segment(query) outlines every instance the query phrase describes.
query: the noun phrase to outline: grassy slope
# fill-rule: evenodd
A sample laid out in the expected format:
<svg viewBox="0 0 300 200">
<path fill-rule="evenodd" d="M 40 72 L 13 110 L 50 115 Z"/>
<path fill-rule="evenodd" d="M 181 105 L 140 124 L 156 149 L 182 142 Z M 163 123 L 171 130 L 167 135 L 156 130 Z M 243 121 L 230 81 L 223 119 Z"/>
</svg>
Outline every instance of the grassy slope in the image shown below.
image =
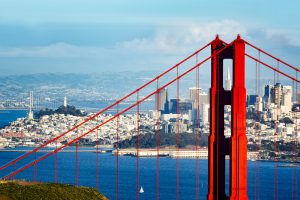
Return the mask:
<svg viewBox="0 0 300 200">
<path fill-rule="evenodd" d="M 0 200 L 108 200 L 105 196 L 101 194 L 94 189 L 93 188 L 77 187 L 61 184 L 48 183 L 26 184 L 22 184 L 15 182 L 10 182 L 6 183 L 0 184 Z"/>
</svg>

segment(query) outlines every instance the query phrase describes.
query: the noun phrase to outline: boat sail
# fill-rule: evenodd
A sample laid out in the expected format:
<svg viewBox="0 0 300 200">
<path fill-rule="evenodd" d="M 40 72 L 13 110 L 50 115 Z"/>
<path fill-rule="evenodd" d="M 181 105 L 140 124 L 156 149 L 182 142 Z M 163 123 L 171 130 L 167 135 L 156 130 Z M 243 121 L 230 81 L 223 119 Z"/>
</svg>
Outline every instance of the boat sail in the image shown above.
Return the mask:
<svg viewBox="0 0 300 200">
<path fill-rule="evenodd" d="M 141 187 L 139 193 L 144 193 L 144 190 L 142 186 Z"/>
</svg>

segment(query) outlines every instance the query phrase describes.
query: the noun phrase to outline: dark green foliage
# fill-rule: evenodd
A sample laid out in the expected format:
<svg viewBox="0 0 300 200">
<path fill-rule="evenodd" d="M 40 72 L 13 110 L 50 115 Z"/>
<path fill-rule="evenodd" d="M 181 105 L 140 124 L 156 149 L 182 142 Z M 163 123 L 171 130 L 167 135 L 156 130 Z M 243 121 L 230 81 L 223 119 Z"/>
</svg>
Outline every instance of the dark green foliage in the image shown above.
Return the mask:
<svg viewBox="0 0 300 200">
<path fill-rule="evenodd" d="M 140 148 L 155 148 L 157 145 L 156 138 L 156 134 L 150 133 L 145 133 L 147 134 L 140 135 L 139 140 L 140 138 Z M 188 145 L 196 145 L 196 134 L 192 133 L 181 133 L 179 138 L 180 144 L 179 143 L 180 148 L 184 148 Z M 176 134 L 164 133 L 160 133 L 159 137 L 160 141 L 160 146 L 169 146 L 176 145 L 176 139 L 177 135 Z M 135 148 L 136 146 L 137 137 L 135 136 L 130 139 L 124 140 L 120 142 L 119 143 L 119 148 Z M 207 146 L 207 135 L 203 134 L 200 138 L 200 146 Z"/>
<path fill-rule="evenodd" d="M 79 116 L 85 116 L 85 113 L 83 113 L 79 110 L 74 107 L 75 106 L 68 106 L 70 105 L 66 106 L 68 107 L 60 106 L 58 109 L 54 110 L 46 108 L 47 109 L 41 110 L 37 113 L 35 115 L 36 118 L 39 118 L 45 115 L 60 114 L 68 115 Z"/>
<path fill-rule="evenodd" d="M 0 199 L 9 200 L 108 200 L 105 196 L 101 194 L 94 189 L 93 188 L 77 187 L 61 184 L 45 183 L 37 184 L 21 185 L 17 183 L 9 182 L 8 183 L 0 184 Z"/>
</svg>

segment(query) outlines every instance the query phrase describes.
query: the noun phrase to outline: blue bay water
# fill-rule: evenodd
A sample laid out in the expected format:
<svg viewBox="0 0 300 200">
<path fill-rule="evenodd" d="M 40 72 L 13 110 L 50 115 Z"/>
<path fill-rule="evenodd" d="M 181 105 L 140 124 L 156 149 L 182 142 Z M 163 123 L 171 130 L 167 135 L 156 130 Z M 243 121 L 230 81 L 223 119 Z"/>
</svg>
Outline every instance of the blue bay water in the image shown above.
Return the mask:
<svg viewBox="0 0 300 200">
<path fill-rule="evenodd" d="M 256 192 L 256 198 L 262 199 L 273 199 L 274 195 L 274 174 L 278 173 L 278 191 L 279 199 L 292 199 L 292 178 L 299 180 L 300 168 L 276 167 L 279 163 L 267 162 L 256 162 L 248 161 L 248 189 L 249 199 L 253 199 Z M 136 177 L 136 157 L 119 157 L 119 199 L 126 200 L 135 199 Z M 104 194 L 111 199 L 115 199 L 116 187 L 116 157 L 108 153 L 103 154 L 98 154 L 99 158 L 98 167 L 99 165 L 99 190 Z M 176 199 L 176 160 L 171 158 L 163 157 L 159 159 L 160 179 L 159 190 L 160 188 L 160 199 Z M 146 193 L 140 194 L 140 199 L 156 199 L 156 158 L 139 158 L 139 187 L 142 185 Z M 180 192 L 180 199 L 195 199 L 196 159 L 179 159 L 180 185 L 179 190 Z M 79 186 L 96 187 L 95 177 L 96 171 L 96 153 L 92 152 L 79 152 Z M 58 153 L 58 182 L 70 184 L 75 184 L 75 153 L 69 152 Z M 54 156 L 51 156 L 37 165 L 37 180 L 44 182 L 54 182 Z M 204 199 L 207 192 L 207 160 L 199 160 L 199 199 Z M 12 159 L 22 155 L 22 152 L 0 152 L 0 165 L 4 164 Z M 16 176 L 17 179 L 33 180 L 33 166 Z M 25 161 L 0 172 L 1 177 L 13 170 L 23 166 L 28 161 L 34 159 L 34 154 Z M 43 153 L 37 153 L 36 157 L 40 157 Z M 298 188 L 298 198 L 300 195 L 300 189 Z M 260 178 L 255 179 L 255 176 Z"/>
<path fill-rule="evenodd" d="M 300 168 L 289 168 L 275 167 L 281 163 L 265 162 L 256 162 L 248 161 L 248 191 L 249 199 L 273 199 L 274 195 L 274 175 L 278 173 L 278 193 L 279 199 L 292 199 L 292 190 L 297 190 L 298 197 L 300 197 L 299 180 L 300 172 Z M 119 199 L 129 200 L 135 199 L 136 177 L 136 163 L 137 159 L 134 157 L 119 157 Z M 104 194 L 111 199 L 115 199 L 116 189 L 116 157 L 106 152 L 106 154 L 99 154 L 99 190 Z M 160 199 L 176 199 L 176 160 L 162 156 L 159 160 L 160 183 L 159 181 Z M 157 158 L 139 158 L 139 186 L 143 186 L 146 193 L 140 194 L 140 199 L 156 199 L 156 170 Z M 180 199 L 195 199 L 196 167 L 196 160 L 192 159 L 179 159 L 180 173 Z M 92 187 L 96 186 L 95 180 L 96 168 L 96 153 L 90 152 L 79 152 L 79 185 L 83 186 Z M 70 184 L 75 184 L 75 153 L 66 152 L 58 153 L 58 182 Z M 54 182 L 54 156 L 49 157 L 37 165 L 37 180 L 44 182 Z M 207 192 L 207 160 L 199 160 L 199 198 L 204 200 Z M 17 118 L 26 116 L 27 111 L 0 111 L 0 127 L 9 123 Z M 45 153 L 38 153 L 29 157 L 15 166 L 13 166 L 0 172 L 0 176 L 3 177 L 13 170 L 17 169 L 35 158 L 43 155 Z M 0 152 L 0 166 L 21 155 L 25 152 Z M 17 179 L 22 179 L 33 180 L 33 166 L 16 176 Z M 298 181 L 298 185 L 292 185 L 293 179 Z"/>
<path fill-rule="evenodd" d="M 24 110 L 0 110 L 0 127 L 6 126 L 7 125 L 13 121 L 14 121 L 18 118 L 21 118 L 26 116 L 28 111 Z"/>
</svg>

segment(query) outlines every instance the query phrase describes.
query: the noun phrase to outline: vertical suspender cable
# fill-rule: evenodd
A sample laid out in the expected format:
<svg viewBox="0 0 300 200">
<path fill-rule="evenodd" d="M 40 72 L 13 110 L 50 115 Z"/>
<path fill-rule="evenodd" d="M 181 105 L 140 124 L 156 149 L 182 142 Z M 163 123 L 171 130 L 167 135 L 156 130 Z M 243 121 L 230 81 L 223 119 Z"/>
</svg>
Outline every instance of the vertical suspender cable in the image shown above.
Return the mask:
<svg viewBox="0 0 300 200">
<path fill-rule="evenodd" d="M 293 86 L 296 104 L 295 111 L 294 110 L 295 116 L 295 121 L 294 119 L 295 125 L 295 131 L 293 144 L 294 148 L 294 151 L 293 162 L 297 162 L 299 153 L 298 150 L 298 111 L 299 113 L 298 107 L 299 109 L 298 100 L 298 82 L 293 81 Z M 294 168 L 293 167 L 292 178 L 292 199 L 298 199 L 298 170 Z M 298 80 L 298 74 L 296 70 L 296 80 Z"/>
<path fill-rule="evenodd" d="M 76 164 L 75 162 L 76 167 L 75 165 L 76 169 L 75 168 L 76 171 L 76 175 L 75 173 L 76 178 L 75 182 L 76 180 L 76 186 L 78 186 L 78 141 L 76 141 Z M 77 133 L 77 138 L 78 136 L 78 131 Z"/>
<path fill-rule="evenodd" d="M 96 168 L 96 175 L 95 180 L 96 178 L 95 182 L 96 180 L 96 190 L 100 191 L 99 190 L 99 165 L 98 167 L 99 161 L 99 153 L 98 155 L 99 151 L 99 129 L 96 129 L 96 158 L 95 160 L 96 164 L 95 162 L 96 166 L 95 164 Z"/>
<path fill-rule="evenodd" d="M 119 180 L 119 121 L 120 117 L 118 114 L 117 121 L 117 130 L 116 135 L 117 133 L 116 138 L 116 147 L 115 145 L 116 149 L 116 200 L 118 200 L 118 196 L 119 192 L 118 193 L 119 187 L 119 182 L 118 184 Z M 119 112 L 119 104 L 117 104 L 117 115 Z"/>
<path fill-rule="evenodd" d="M 160 199 L 159 198 L 160 180 L 160 162 L 159 158 L 160 142 L 160 109 L 161 105 L 160 100 L 161 102 L 160 96 L 159 83 L 159 79 L 157 79 L 157 85 L 156 102 L 156 119 L 157 117 L 156 126 L 156 148 L 157 152 L 156 165 L 156 200 Z"/>
<path fill-rule="evenodd" d="M 257 171 L 258 165 L 257 167 L 258 162 L 255 163 L 254 174 L 254 200 L 258 199 L 257 198 L 257 173 L 258 169 Z M 258 89 L 259 85 L 258 87 L 258 63 L 256 60 L 255 64 L 256 68 L 255 78 L 256 78 L 255 82 L 256 80 L 256 95 L 259 96 Z M 258 125 L 258 117 L 257 115 L 256 121 L 256 125 L 254 126 L 255 136 L 255 140 L 256 142 L 256 137 L 258 137 L 258 131 L 256 126 Z M 257 114 L 258 116 L 258 111 Z"/>
<path fill-rule="evenodd" d="M 196 164 L 195 183 L 195 200 L 198 200 L 199 198 L 199 144 L 200 137 L 199 122 L 200 118 L 199 114 L 200 108 L 200 96 L 199 98 L 200 92 L 199 67 L 197 67 L 196 70 L 196 102 L 194 102 L 192 103 L 196 103 L 196 121 L 195 125 L 196 135 Z M 196 54 L 196 66 L 198 63 L 198 54 Z"/>
<path fill-rule="evenodd" d="M 259 200 L 260 198 L 260 161 L 258 161 L 257 164 L 257 199 Z M 257 92 L 259 96 L 260 94 L 260 67 L 261 69 L 260 65 L 261 65 L 259 61 L 258 66 L 258 85 Z M 258 133 L 258 137 L 259 143 L 258 141 L 259 146 L 258 150 L 260 150 L 261 138 L 261 130 L 259 130 Z M 258 58 L 260 62 L 261 59 L 261 52 L 259 51 L 258 54 Z M 260 118 L 257 119 L 260 120 Z M 259 120 L 258 122 L 260 122 Z"/>
<path fill-rule="evenodd" d="M 179 192 L 180 188 L 179 189 L 180 184 L 179 180 L 180 182 L 179 162 L 178 155 L 179 157 L 180 133 L 180 109 L 179 105 L 180 101 L 179 90 L 179 80 L 178 78 L 179 74 L 178 69 L 178 65 L 177 68 L 177 78 L 176 91 L 177 95 L 176 100 L 177 98 L 176 103 L 177 120 L 176 139 L 176 149 L 177 153 L 176 162 L 176 200 L 179 200 L 180 196 Z"/>
<path fill-rule="evenodd" d="M 279 153 L 278 144 L 278 135 L 279 115 L 280 108 L 281 102 L 281 97 L 282 89 L 280 88 L 278 88 L 278 93 L 277 98 L 279 98 L 277 101 L 276 115 L 275 126 L 275 136 L 274 140 L 275 150 L 276 151 L 275 156 L 275 163 L 276 161 L 274 168 L 274 199 L 277 200 L 278 198 L 278 168 L 277 170 L 278 164 L 277 165 Z M 279 83 L 279 74 L 277 71 L 277 83 Z M 279 62 L 277 59 L 277 70 L 279 70 Z M 276 94 L 275 96 L 276 99 Z M 274 92 L 276 93 L 276 91 Z"/>
<path fill-rule="evenodd" d="M 37 156 L 37 152 L 35 152 L 35 158 L 34 171 L 34 182 L 38 181 L 37 180 L 36 178 L 37 174 L 37 166 L 36 162 Z"/>
<path fill-rule="evenodd" d="M 58 181 L 58 154 L 56 151 L 54 159 L 54 182 L 57 183 Z M 57 150 L 57 140 L 56 143 L 56 147 L 55 147 Z"/>
<path fill-rule="evenodd" d="M 136 149 L 136 200 L 140 199 L 139 198 L 139 155 L 140 135 L 139 119 L 140 117 L 140 105 L 138 102 L 137 107 L 136 117 L 136 121 L 137 127 L 136 125 L 137 132 Z M 139 100 L 139 91 L 137 91 L 137 98 L 136 102 L 140 101 Z"/>
<path fill-rule="evenodd" d="M 296 115 L 296 145 L 295 143 L 296 147 L 296 158 L 300 157 L 299 156 L 300 153 L 298 149 L 299 142 L 298 141 L 298 114 L 299 110 L 297 110 Z M 295 175 L 295 199 L 298 199 L 298 172 L 299 174 L 298 170 L 295 169 L 296 174 Z M 298 104 L 299 99 L 298 98 L 298 82 L 296 82 L 296 103 Z M 298 73 L 296 70 L 296 80 L 298 80 Z M 296 159 L 298 160 L 300 159 Z"/>
</svg>

